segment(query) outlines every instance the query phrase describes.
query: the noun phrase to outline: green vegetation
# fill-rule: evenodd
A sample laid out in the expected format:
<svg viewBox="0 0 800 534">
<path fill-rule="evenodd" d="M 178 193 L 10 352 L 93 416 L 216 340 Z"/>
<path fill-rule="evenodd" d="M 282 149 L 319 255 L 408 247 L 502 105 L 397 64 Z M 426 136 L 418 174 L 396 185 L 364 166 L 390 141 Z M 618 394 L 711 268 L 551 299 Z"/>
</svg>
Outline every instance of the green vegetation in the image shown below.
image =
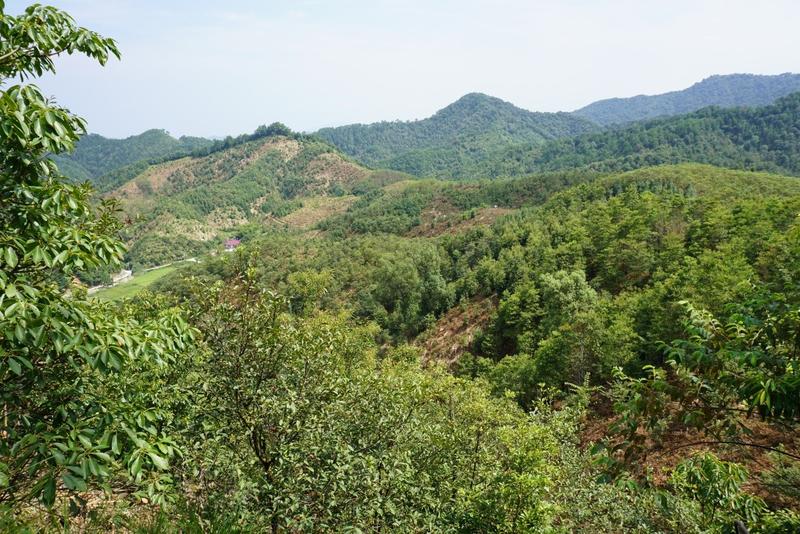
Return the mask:
<svg viewBox="0 0 800 534">
<path fill-rule="evenodd" d="M 407 177 L 398 173 L 369 171 L 343 157 L 326 143 L 316 138 L 290 133 L 273 125 L 263 132 L 232 141 L 224 148 L 209 151 L 207 155 L 182 158 L 151 165 L 137 165 L 134 176 L 111 193 L 126 198 L 125 207 L 126 217 L 130 222 L 123 233 L 123 238 L 132 244 L 125 260 L 136 267 L 158 265 L 203 253 L 219 246 L 224 236 L 242 236 L 246 232 L 240 227 L 247 223 L 282 225 L 280 219 L 303 207 L 303 199 L 315 196 L 344 196 L 355 192 L 362 193 Z"/>
<path fill-rule="evenodd" d="M 481 163 L 473 172 L 486 176 L 507 176 L 562 169 L 586 168 L 599 171 L 621 171 L 668 163 L 694 162 L 705 163 L 736 169 L 759 170 L 795 175 L 800 173 L 800 164 L 797 119 L 800 106 L 800 92 L 781 99 L 771 106 L 751 109 L 728 109 L 710 108 L 682 116 L 639 123 L 620 129 L 568 139 L 556 140 L 542 146 L 512 147 Z"/>
<path fill-rule="evenodd" d="M 118 53 L 115 42 L 82 28 L 60 10 L 34 5 L 18 17 L 0 14 L 0 214 L 0 531 L 263 532 L 731 532 L 745 526 L 755 533 L 774 534 L 800 531 L 800 179 L 694 163 L 652 166 L 646 163 L 696 158 L 748 167 L 794 169 L 799 98 L 792 96 L 760 110 L 710 110 L 535 148 L 543 173 L 513 179 L 450 182 L 415 180 L 400 172 L 366 170 L 317 138 L 292 133 L 279 124 L 202 148 L 192 155 L 134 164 L 115 175 L 115 201 L 61 176 L 51 157 L 71 149 L 85 129 L 83 121 L 45 99 L 26 79 L 55 71 L 51 57 L 66 52 L 85 54 L 103 64 Z M 148 272 L 90 299 L 73 278 L 104 280 L 123 264 L 153 264 L 217 248 L 230 236 L 242 241 L 236 250 Z M 515 150 L 515 140 L 499 141 L 490 127 L 490 150 Z"/>
<path fill-rule="evenodd" d="M 536 113 L 525 111 L 499 99 L 472 92 L 426 119 L 408 122 L 384 122 L 368 125 L 354 125 L 322 129 L 316 134 L 330 142 L 345 153 L 371 166 L 382 168 L 390 168 L 419 176 L 468 177 L 461 170 L 484 159 L 495 150 L 509 145 L 535 143 L 540 144 L 549 140 L 598 130 L 591 122 L 565 113 Z"/>
<path fill-rule="evenodd" d="M 106 301 L 116 301 L 132 297 L 147 289 L 153 284 L 165 276 L 181 268 L 181 264 L 173 264 L 168 266 L 135 273 L 132 280 L 122 283 L 112 287 L 102 289 L 93 295 L 95 298 Z"/>
<path fill-rule="evenodd" d="M 336 235 L 375 233 L 403 234 L 418 227 L 424 234 L 428 226 L 435 228 L 437 217 L 445 219 L 449 227 L 474 217 L 476 208 L 487 207 L 517 208 L 542 203 L 553 193 L 569 186 L 591 180 L 598 175 L 591 173 L 577 173 L 565 172 L 538 175 L 522 179 L 459 183 L 435 181 L 431 180 L 410 182 L 389 188 L 374 189 L 360 196 L 343 214 L 330 217 L 319 224 L 319 228 Z"/>
<path fill-rule="evenodd" d="M 575 131 L 526 141 L 523 137 L 509 138 L 491 133 L 474 137 L 475 147 L 470 140 L 451 143 L 432 142 L 424 147 L 410 149 L 388 157 L 370 159 L 359 152 L 359 145 L 370 146 L 369 141 L 355 141 L 331 140 L 346 152 L 359 156 L 376 165 L 420 176 L 433 176 L 466 180 L 526 175 L 536 173 L 579 168 L 603 172 L 617 172 L 655 165 L 688 162 L 708 163 L 729 168 L 767 171 L 793 175 L 800 173 L 796 122 L 800 98 L 799 93 L 779 99 L 772 104 L 761 108 L 705 109 L 685 115 L 642 122 L 600 132 Z"/>
<path fill-rule="evenodd" d="M 653 96 L 640 95 L 628 98 L 614 98 L 595 102 L 574 112 L 574 114 L 604 126 L 638 121 L 660 117 L 679 115 L 693 112 L 705 107 L 714 106 L 726 108 L 763 106 L 771 104 L 780 98 L 800 90 L 800 75 L 786 73 L 772 76 L 745 74 L 717 75 L 703 80 L 686 89 Z"/>
<path fill-rule="evenodd" d="M 156 287 L 194 303 L 195 283 L 205 287 L 219 279 L 233 284 L 246 264 L 256 285 L 287 295 L 291 313 L 309 320 L 319 314 L 344 314 L 381 328 L 374 336 L 384 347 L 400 347 L 419 336 L 440 335 L 439 319 L 477 298 L 491 298 L 497 305 L 454 367 L 456 375 L 487 384 L 497 397 L 515 399 L 522 409 L 533 410 L 556 391 L 569 391 L 569 384 L 583 384 L 595 393 L 587 417 L 610 404 L 619 419 L 600 436 L 595 454 L 608 478 L 632 484 L 639 500 L 655 485 L 646 460 L 662 442 L 699 442 L 726 458 L 719 468 L 733 477 L 722 489 L 690 486 L 688 471 L 676 471 L 668 498 L 696 525 L 729 525 L 736 519 L 752 525 L 797 521 L 797 516 L 774 516 L 770 510 L 794 492 L 792 483 L 772 486 L 779 474 L 762 467 L 747 474 L 732 458 L 747 457 L 743 451 L 770 450 L 775 454 L 792 446 L 796 417 L 796 353 L 791 347 L 795 325 L 791 310 L 798 306 L 796 243 L 800 182 L 793 178 L 695 165 L 653 167 L 610 177 L 585 176 L 583 181 L 556 174 L 539 177 L 540 198 L 533 193 L 519 203 L 529 205 L 499 220 L 492 228 L 476 226 L 427 238 L 402 237 L 415 225 L 408 222 L 432 206 L 468 207 L 504 197 L 506 191 L 525 191 L 529 179 L 473 184 L 418 182 L 391 185 L 374 198 L 364 195 L 347 214 L 327 220 L 328 236 L 313 239 L 293 233 L 269 234 L 252 241 L 245 252 L 188 268 L 196 283 L 179 276 L 166 277 Z M 713 334 L 735 360 L 696 360 L 708 336 Z M 683 302 L 725 318 L 717 334 L 707 323 L 698 324 Z M 703 491 L 722 491 L 727 501 L 713 501 L 726 511 L 710 512 Z M 748 488 L 770 488 L 772 500 L 742 489 L 745 476 Z M 760 420 L 776 422 L 765 442 Z M 661 521 L 651 508 L 645 521 Z M 579 502 L 574 518 L 588 503 Z M 761 340 L 758 333 L 774 332 Z M 697 468 L 716 469 L 711 463 Z"/>
<path fill-rule="evenodd" d="M 104 175 L 133 163 L 183 155 L 211 146 L 213 142 L 207 139 L 184 136 L 176 139 L 163 130 L 154 129 L 123 139 L 111 139 L 95 134 L 83 136 L 70 153 L 55 155 L 54 160 L 65 175 L 76 181 L 87 180 L 102 188 L 105 180 Z"/>
<path fill-rule="evenodd" d="M 92 208 L 89 187 L 71 185 L 59 177 L 47 154 L 70 150 L 84 129 L 84 121 L 51 104 L 32 83 L 10 84 L 15 78 L 22 80 L 54 71 L 53 56 L 64 53 L 80 53 L 105 65 L 111 55 L 120 57 L 115 42 L 78 26 L 68 15 L 53 8 L 33 5 L 17 18 L 0 13 L 0 77 L 4 85 L 0 98 L 0 197 L 0 264 L 0 403 L 4 407 L 0 446 L 0 512 L 3 516 L 37 502 L 51 508 L 62 496 L 113 483 L 125 483 L 136 493 L 157 498 L 158 488 L 169 481 L 168 464 L 176 455 L 169 429 L 171 424 L 161 392 L 150 387 L 168 375 L 167 365 L 181 358 L 193 340 L 193 332 L 176 309 L 151 307 L 121 311 L 86 299 L 77 289 L 66 293 L 63 282 L 78 270 L 119 264 L 124 247 L 113 237 L 119 226 L 108 201 Z"/>
</svg>

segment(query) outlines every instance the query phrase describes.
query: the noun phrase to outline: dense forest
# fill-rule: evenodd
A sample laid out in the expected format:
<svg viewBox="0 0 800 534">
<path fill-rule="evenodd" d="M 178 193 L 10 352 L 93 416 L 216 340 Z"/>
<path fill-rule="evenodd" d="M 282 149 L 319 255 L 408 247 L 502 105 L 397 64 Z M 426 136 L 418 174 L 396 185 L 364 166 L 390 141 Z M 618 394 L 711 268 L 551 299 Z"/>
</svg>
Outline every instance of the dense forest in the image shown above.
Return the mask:
<svg viewBox="0 0 800 534">
<path fill-rule="evenodd" d="M 702 162 L 735 169 L 764 170 L 794 175 L 800 171 L 797 155 L 798 129 L 796 119 L 800 97 L 797 93 L 784 97 L 767 106 L 751 108 L 729 108 L 709 107 L 689 114 L 640 122 L 593 133 L 566 135 L 548 141 L 491 143 L 482 143 L 477 147 L 467 142 L 411 150 L 379 162 L 380 166 L 416 175 L 465 180 L 493 177 L 523 176 L 531 173 L 583 167 L 607 172 L 629 170 L 651 165 L 687 162 Z"/>
<path fill-rule="evenodd" d="M 740 107 L 757 107 L 771 104 L 776 100 L 789 94 L 800 91 L 800 75 L 786 73 L 773 76 L 745 74 L 717 75 L 705 79 L 686 89 L 657 95 L 643 95 L 627 98 L 614 98 L 595 102 L 575 111 L 574 114 L 586 118 L 599 125 L 606 126 L 688 113 L 712 106 L 727 108 Z"/>
<path fill-rule="evenodd" d="M 565 139 L 551 141 L 546 144 L 509 147 L 496 153 L 468 169 L 457 169 L 456 173 L 478 176 L 511 176 L 570 168 L 584 168 L 609 172 L 634 169 L 654 165 L 687 162 L 702 162 L 735 169 L 762 170 L 793 175 L 800 173 L 797 114 L 800 107 L 800 92 L 778 100 L 772 105 L 750 109 L 732 109 L 708 108 L 682 116 L 641 122 L 617 129 Z"/>
<path fill-rule="evenodd" d="M 345 153 L 368 165 L 393 169 L 421 176 L 445 175 L 455 161 L 462 165 L 479 161 L 494 149 L 510 145 L 531 143 L 540 144 L 545 141 L 599 130 L 597 126 L 587 120 L 564 113 L 536 113 L 523 110 L 499 99 L 478 93 L 470 93 L 426 119 L 406 122 L 384 122 L 366 125 L 360 124 L 322 129 L 316 134 L 331 143 Z"/>
<path fill-rule="evenodd" d="M 800 180 L 796 178 L 800 105 L 798 94 L 755 109 L 710 109 L 598 133 L 587 122 L 534 113 L 509 133 L 485 118 L 510 106 L 478 95 L 435 117 L 439 124 L 400 123 L 341 131 L 406 132 L 408 143 L 388 134 L 375 158 L 452 150 L 454 133 L 484 152 L 469 158 L 470 180 L 436 180 L 366 166 L 317 136 L 294 133 L 278 122 L 241 136 L 160 153 L 85 145 L 99 190 L 65 175 L 87 130 L 85 122 L 46 97 L 28 79 L 55 72 L 54 56 L 71 51 L 103 64 L 121 55 L 115 41 L 84 28 L 59 9 L 34 4 L 17 17 L 0 10 L 0 399 L 0 530 L 12 532 L 661 532 L 782 534 L 800 531 Z M 88 293 L 86 283 L 132 266 L 134 282 L 158 271 L 167 273 L 139 291 L 114 299 Z M 192 261 L 153 272 L 142 269 L 191 257 Z"/>
</svg>

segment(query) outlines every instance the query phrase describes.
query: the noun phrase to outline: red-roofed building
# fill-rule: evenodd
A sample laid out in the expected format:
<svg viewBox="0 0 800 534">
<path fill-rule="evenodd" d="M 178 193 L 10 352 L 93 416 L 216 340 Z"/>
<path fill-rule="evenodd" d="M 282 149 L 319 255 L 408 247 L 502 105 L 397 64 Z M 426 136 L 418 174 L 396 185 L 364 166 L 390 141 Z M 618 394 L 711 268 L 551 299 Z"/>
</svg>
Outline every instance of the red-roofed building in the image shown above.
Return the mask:
<svg viewBox="0 0 800 534">
<path fill-rule="evenodd" d="M 226 239 L 224 246 L 225 246 L 225 250 L 226 252 L 230 252 L 236 249 L 240 244 L 240 240 L 238 239 L 228 239 L 227 241 Z"/>
</svg>

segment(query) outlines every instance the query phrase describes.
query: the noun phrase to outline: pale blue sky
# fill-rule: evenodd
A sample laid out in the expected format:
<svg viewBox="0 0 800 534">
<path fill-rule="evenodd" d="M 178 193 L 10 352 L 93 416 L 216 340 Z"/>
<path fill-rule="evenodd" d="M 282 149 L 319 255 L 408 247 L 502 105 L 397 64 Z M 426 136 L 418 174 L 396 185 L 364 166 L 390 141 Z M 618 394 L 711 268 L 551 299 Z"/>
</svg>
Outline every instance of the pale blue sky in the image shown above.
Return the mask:
<svg viewBox="0 0 800 534">
<path fill-rule="evenodd" d="M 800 71 L 800 3 L 796 0 L 593 0 L 340 0 L 226 0 L 40 0 L 70 11 L 79 23 L 119 40 L 124 59 L 101 68 L 77 57 L 59 60 L 59 75 L 38 82 L 45 91 L 88 120 L 91 131 L 115 137 L 131 135 L 156 126 L 180 134 L 221 136 L 252 131 L 257 125 L 280 120 L 296 130 L 311 131 L 323 126 L 426 117 L 469 91 L 482 91 L 534 111 L 573 110 L 600 98 L 658 93 L 685 87 L 709 75 L 739 72 L 771 74 Z M 7 1 L 6 12 L 17 13 L 31 2 Z"/>
</svg>

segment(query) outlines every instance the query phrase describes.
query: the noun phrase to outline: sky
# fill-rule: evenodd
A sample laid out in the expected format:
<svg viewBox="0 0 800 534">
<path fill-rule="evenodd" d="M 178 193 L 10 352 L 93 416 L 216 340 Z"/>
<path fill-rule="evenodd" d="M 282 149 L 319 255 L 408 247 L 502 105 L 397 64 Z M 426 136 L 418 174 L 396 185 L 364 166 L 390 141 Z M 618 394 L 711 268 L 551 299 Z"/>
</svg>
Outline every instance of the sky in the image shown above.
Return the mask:
<svg viewBox="0 0 800 534">
<path fill-rule="evenodd" d="M 426 117 L 469 92 L 483 92 L 533 111 L 570 111 L 600 99 L 659 93 L 684 88 L 712 74 L 800 72 L 800 0 L 316 0 L 38 0 L 68 11 L 82 25 L 118 40 L 123 59 L 101 67 L 83 58 L 71 55 L 57 60 L 58 73 L 35 82 L 49 95 L 88 121 L 90 131 L 113 137 L 123 137 L 160 127 L 175 135 L 223 136 L 251 132 L 259 125 L 279 121 L 298 131 L 313 131 L 321 127 L 386 120 L 412 120 Z M 17 14 L 33 1 L 6 0 L 6 13 Z"/>
</svg>

